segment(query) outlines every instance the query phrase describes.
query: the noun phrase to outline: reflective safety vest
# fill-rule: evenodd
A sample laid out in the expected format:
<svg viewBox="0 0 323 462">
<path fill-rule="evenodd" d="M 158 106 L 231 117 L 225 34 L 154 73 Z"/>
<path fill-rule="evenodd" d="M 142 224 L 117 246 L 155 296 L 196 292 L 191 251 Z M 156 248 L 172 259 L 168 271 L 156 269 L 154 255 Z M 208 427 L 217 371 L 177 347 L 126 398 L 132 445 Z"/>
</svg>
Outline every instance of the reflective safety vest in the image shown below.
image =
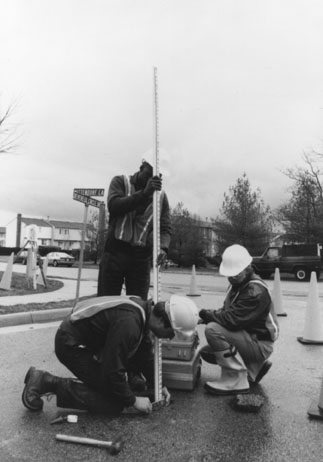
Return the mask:
<svg viewBox="0 0 323 462">
<path fill-rule="evenodd" d="M 267 316 L 265 324 L 268 331 L 269 331 L 270 337 L 273 342 L 277 340 L 279 335 L 279 326 L 276 313 L 275 312 L 274 305 L 267 286 L 262 280 L 258 279 L 252 279 L 248 281 L 246 285 L 250 284 L 251 283 L 259 284 L 260 285 L 266 289 L 269 295 L 271 300 L 270 305 L 269 312 Z M 231 303 L 235 301 L 239 294 L 239 290 L 235 295 Z M 227 292 L 227 296 L 228 296 L 232 288 L 232 286 L 230 286 Z"/>
<path fill-rule="evenodd" d="M 129 212 L 123 216 L 117 218 L 114 233 L 116 239 L 129 243 L 134 246 L 138 246 L 142 247 L 146 246 L 147 238 L 152 226 L 153 216 L 153 204 L 151 202 L 142 214 L 137 214 L 136 211 Z M 130 181 L 130 177 L 124 175 L 125 195 L 130 196 L 135 193 L 135 187 Z M 162 203 L 164 195 L 164 191 L 161 191 L 160 196 L 160 213 L 162 208 Z"/>
<path fill-rule="evenodd" d="M 123 304 L 131 305 L 139 309 L 142 316 L 143 322 L 145 325 L 146 317 L 145 312 L 141 305 L 133 300 L 133 296 L 131 301 L 130 296 L 104 296 L 100 297 L 96 297 L 85 300 L 77 303 L 70 317 L 72 323 L 79 320 L 91 317 L 104 310 L 114 308 L 119 306 Z"/>
</svg>

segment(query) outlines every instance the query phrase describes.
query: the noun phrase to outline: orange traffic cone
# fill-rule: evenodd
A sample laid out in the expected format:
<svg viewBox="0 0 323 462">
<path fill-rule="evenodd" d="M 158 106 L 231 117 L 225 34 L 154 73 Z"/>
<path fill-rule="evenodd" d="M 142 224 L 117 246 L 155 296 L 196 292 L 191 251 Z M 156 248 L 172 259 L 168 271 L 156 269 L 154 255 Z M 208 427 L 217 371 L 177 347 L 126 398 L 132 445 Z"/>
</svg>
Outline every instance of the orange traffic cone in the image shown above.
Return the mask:
<svg viewBox="0 0 323 462">
<path fill-rule="evenodd" d="M 192 268 L 192 272 L 190 285 L 189 294 L 188 292 L 187 296 L 200 296 L 201 294 L 197 292 L 196 278 L 195 265 L 193 265 Z"/>
<path fill-rule="evenodd" d="M 319 299 L 317 285 L 316 273 L 312 271 L 311 275 L 309 293 L 307 303 L 306 317 L 305 322 L 305 326 L 303 334 L 303 337 L 297 337 L 298 341 L 304 344 L 323 344 L 323 324 L 322 317 L 319 306 Z"/>
<path fill-rule="evenodd" d="M 273 300 L 275 312 L 277 316 L 287 316 L 287 314 L 283 309 L 283 305 L 282 292 L 281 285 L 279 268 L 275 268 L 274 283 L 272 298 Z"/>
<path fill-rule="evenodd" d="M 12 276 L 13 265 L 14 253 L 11 253 L 10 257 L 9 257 L 7 265 L 2 277 L 0 284 L 0 289 L 7 290 L 11 290 L 11 286 Z"/>
<path fill-rule="evenodd" d="M 313 400 L 308 410 L 308 415 L 311 417 L 323 420 L 323 380 L 322 383 L 319 399 L 317 402 L 317 400 Z"/>
</svg>

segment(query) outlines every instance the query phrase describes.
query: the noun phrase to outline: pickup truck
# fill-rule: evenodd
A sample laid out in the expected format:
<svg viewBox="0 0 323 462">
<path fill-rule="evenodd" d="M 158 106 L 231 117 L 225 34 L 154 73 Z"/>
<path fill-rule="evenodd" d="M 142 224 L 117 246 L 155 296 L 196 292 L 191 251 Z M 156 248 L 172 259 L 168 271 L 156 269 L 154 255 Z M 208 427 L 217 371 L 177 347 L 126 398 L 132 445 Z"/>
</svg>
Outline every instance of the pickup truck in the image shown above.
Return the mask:
<svg viewBox="0 0 323 462">
<path fill-rule="evenodd" d="M 268 247 L 262 255 L 253 257 L 252 265 L 256 273 L 260 275 L 263 278 L 269 278 L 272 273 L 274 273 L 276 268 L 279 268 L 280 273 L 289 273 L 294 274 L 295 278 L 300 281 L 305 281 L 309 279 L 312 271 L 316 271 L 317 279 L 319 279 L 322 265 L 321 254 L 321 250 L 322 246 L 318 244 L 295 244 L 291 245 L 275 246 Z"/>
</svg>

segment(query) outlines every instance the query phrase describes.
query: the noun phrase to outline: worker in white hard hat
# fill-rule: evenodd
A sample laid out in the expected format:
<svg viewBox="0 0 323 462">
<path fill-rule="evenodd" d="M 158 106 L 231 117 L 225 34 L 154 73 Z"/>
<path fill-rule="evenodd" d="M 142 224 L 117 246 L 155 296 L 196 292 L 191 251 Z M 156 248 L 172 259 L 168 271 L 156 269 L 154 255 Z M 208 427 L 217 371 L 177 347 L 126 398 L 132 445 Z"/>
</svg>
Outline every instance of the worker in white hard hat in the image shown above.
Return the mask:
<svg viewBox="0 0 323 462">
<path fill-rule="evenodd" d="M 55 336 L 55 353 L 60 362 L 70 370 L 77 379 L 56 377 L 48 372 L 30 367 L 25 378 L 25 385 L 22 396 L 23 405 L 32 411 L 41 411 L 43 406 L 42 396 L 46 394 L 56 394 L 57 406 L 64 408 L 78 409 L 115 415 L 120 413 L 125 408 L 132 407 L 141 413 L 150 413 L 152 409 L 151 401 L 154 389 L 154 357 L 150 343 L 144 341 L 146 333 L 150 330 L 157 338 L 173 338 L 176 331 L 187 337 L 193 334 L 198 322 L 198 310 L 192 301 L 187 298 L 173 295 L 168 302 L 153 303 L 152 300 L 144 301 L 138 296 L 117 296 L 95 297 L 78 303 L 71 314 L 61 324 Z M 127 370 L 132 370 L 134 366 L 142 373 L 147 385 L 145 391 L 140 394 L 134 392 L 128 380 Z M 165 386 L 161 392 L 167 406 L 170 401 L 170 394 Z"/>
<path fill-rule="evenodd" d="M 266 284 L 254 272 L 251 264 L 252 258 L 247 249 L 241 245 L 235 244 L 225 249 L 219 271 L 221 275 L 228 277 L 230 285 L 222 308 L 217 310 L 210 310 L 202 309 L 199 313 L 202 323 L 206 323 L 205 334 L 208 345 L 202 349 L 201 354 L 202 358 L 209 363 L 218 364 L 221 368 L 221 379 L 206 382 L 205 388 L 210 394 L 220 395 L 248 393 L 251 385 L 259 382 L 269 370 L 272 364 L 268 359 L 272 353 L 274 342 L 278 337 L 279 329 L 271 297 Z"/>
<path fill-rule="evenodd" d="M 159 228 L 160 240 L 160 252 L 154 264 L 162 265 L 166 259 L 171 238 L 172 231 L 169 202 L 166 194 L 162 187 L 162 175 L 153 175 L 153 167 L 149 160 L 143 159 L 139 168 L 133 175 L 118 175 L 112 178 L 109 188 L 107 200 L 107 206 L 109 213 L 109 221 L 104 251 L 100 261 L 97 296 L 121 295 L 123 286 L 125 287 L 127 295 L 137 295 L 146 301 L 148 296 L 153 252 L 153 197 L 155 192 L 159 191 L 160 224 Z"/>
</svg>

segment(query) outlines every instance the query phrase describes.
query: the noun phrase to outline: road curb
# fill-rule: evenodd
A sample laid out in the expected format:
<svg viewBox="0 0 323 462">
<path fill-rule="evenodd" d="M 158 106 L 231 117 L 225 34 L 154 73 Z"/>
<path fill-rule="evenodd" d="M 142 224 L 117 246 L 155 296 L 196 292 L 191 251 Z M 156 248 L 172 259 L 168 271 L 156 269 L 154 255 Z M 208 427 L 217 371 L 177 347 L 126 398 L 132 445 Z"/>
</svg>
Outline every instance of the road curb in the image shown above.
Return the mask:
<svg viewBox="0 0 323 462">
<path fill-rule="evenodd" d="M 0 328 L 5 327 L 27 324 L 42 323 L 62 320 L 71 313 L 72 307 L 68 308 L 55 309 L 47 310 L 33 311 L 1 315 L 0 318 Z"/>
</svg>

